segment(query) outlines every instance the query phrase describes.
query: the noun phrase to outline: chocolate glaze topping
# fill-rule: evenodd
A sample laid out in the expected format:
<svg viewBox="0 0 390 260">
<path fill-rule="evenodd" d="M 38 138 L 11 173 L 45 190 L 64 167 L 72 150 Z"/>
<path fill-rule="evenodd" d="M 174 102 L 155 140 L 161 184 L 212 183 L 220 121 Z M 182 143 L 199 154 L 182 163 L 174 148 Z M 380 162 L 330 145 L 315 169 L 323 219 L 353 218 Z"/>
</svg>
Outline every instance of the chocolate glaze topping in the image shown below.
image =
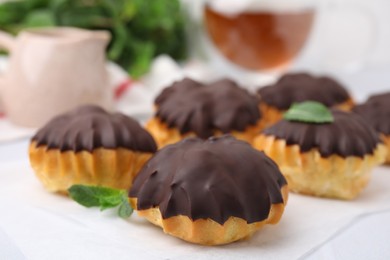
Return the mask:
<svg viewBox="0 0 390 260">
<path fill-rule="evenodd" d="M 181 134 L 191 132 L 195 132 L 198 137 L 207 138 L 214 135 L 215 130 L 219 130 L 224 133 L 230 133 L 232 130 L 243 131 L 250 125 L 255 125 L 260 118 L 260 113 L 258 107 L 258 99 L 232 81 L 227 79 L 221 80 L 208 85 L 205 85 L 187 78 L 181 81 L 176 82 L 171 86 L 167 88 L 159 95 L 155 101 L 157 108 L 156 116 L 171 128 L 177 127 Z"/>
<path fill-rule="evenodd" d="M 385 93 L 372 96 L 363 104 L 355 107 L 352 111 L 360 115 L 373 127 L 379 132 L 386 135 L 390 135 L 390 92 Z"/>
<path fill-rule="evenodd" d="M 259 89 L 257 93 L 261 96 L 261 101 L 280 110 L 287 110 L 294 102 L 315 101 L 322 103 L 327 106 L 330 107 L 346 102 L 350 97 L 348 93 L 341 84 L 329 77 L 324 76 L 320 77 L 315 77 L 306 73 L 298 73 L 294 74 L 287 74 L 283 76 L 273 85 L 267 86 Z"/>
<path fill-rule="evenodd" d="M 154 153 L 157 149 L 155 141 L 149 133 L 141 127 L 137 121 L 120 113 L 115 113 L 111 114 L 99 107 L 91 105 L 83 106 L 64 114 L 54 118 L 50 121 L 33 136 L 32 140 L 37 143 L 37 147 L 45 145 L 50 149 L 58 149 L 62 151 L 72 150 L 76 152 L 84 150 L 92 152 L 93 149 L 102 147 L 108 149 L 125 148 L 137 151 L 148 152 Z"/>
<path fill-rule="evenodd" d="M 144 210 L 158 206 L 164 219 L 175 216 L 182 215 L 187 216 L 193 220 L 209 218 L 221 224 L 233 216 L 241 218 L 250 223 L 264 220 L 268 217 L 271 205 L 283 202 L 281 188 L 287 183 L 275 163 L 261 152 L 254 149 L 247 143 L 226 135 L 221 137 L 212 137 L 207 140 L 196 138 L 189 138 L 173 145 L 166 146 L 150 159 L 137 176 L 128 196 L 137 198 L 137 210 Z"/>
<path fill-rule="evenodd" d="M 334 119 L 334 123 L 316 124 L 288 121 L 284 119 L 269 128 L 264 130 L 263 134 L 270 136 L 274 136 L 278 139 L 282 139 L 286 140 L 287 145 L 299 145 L 301 152 L 307 152 L 314 148 L 318 149 L 320 153 L 323 157 L 328 157 L 335 154 L 339 155 L 343 157 L 352 156 L 362 157 L 368 154 L 372 154 L 377 146 L 380 142 L 379 135 L 358 115 L 333 109 L 332 112 Z"/>
</svg>

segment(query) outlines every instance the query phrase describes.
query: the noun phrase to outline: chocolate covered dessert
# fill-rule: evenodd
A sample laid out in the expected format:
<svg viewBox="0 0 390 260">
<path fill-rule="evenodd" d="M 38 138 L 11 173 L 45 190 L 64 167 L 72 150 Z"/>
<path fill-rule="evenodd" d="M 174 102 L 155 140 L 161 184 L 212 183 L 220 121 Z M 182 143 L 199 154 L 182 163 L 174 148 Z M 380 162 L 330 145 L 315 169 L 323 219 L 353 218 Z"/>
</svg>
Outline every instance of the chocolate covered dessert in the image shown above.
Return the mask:
<svg viewBox="0 0 390 260">
<path fill-rule="evenodd" d="M 229 133 L 239 139 L 251 142 L 262 126 L 260 113 L 258 109 L 258 99 L 246 90 L 240 87 L 233 81 L 226 79 L 215 82 L 211 84 L 203 84 L 187 78 L 174 83 L 169 87 L 163 90 L 161 94 L 155 100 L 156 111 L 155 116 L 147 124 L 147 128 L 154 137 L 160 147 L 179 141 L 186 137 L 195 136 L 205 139 L 211 136 L 216 136 Z"/>
<path fill-rule="evenodd" d="M 298 118 L 284 119 L 263 131 L 254 141 L 255 148 L 262 150 L 275 161 L 288 181 L 290 190 L 306 194 L 325 197 L 348 199 L 356 197 L 369 181 L 371 168 L 383 162 L 387 150 L 381 142 L 378 134 L 359 116 L 354 114 L 334 109 L 328 113 L 332 120 L 321 122 L 313 122 L 303 121 Z M 322 115 L 313 113 L 312 117 L 319 119 Z M 297 105 L 288 111 L 296 109 Z"/>
<path fill-rule="evenodd" d="M 282 118 L 282 114 L 287 110 L 295 103 L 306 101 L 316 101 L 321 103 L 328 107 L 336 107 L 343 110 L 350 110 L 353 106 L 354 103 L 351 97 L 344 87 L 338 82 L 335 79 L 325 76 L 316 77 L 307 73 L 293 73 L 282 76 L 275 84 L 261 88 L 257 91 L 262 101 L 260 106 L 266 125 L 269 126 L 275 123 Z"/>
<path fill-rule="evenodd" d="M 198 138 L 189 138 L 175 144 L 164 147 L 153 156 L 141 170 L 135 180 L 129 195 L 133 207 L 137 210 L 139 215 L 144 217 L 154 224 L 162 227 L 166 233 L 194 243 L 209 245 L 226 244 L 250 236 L 263 225 L 277 223 L 282 215 L 287 199 L 287 183 L 275 163 L 261 152 L 256 151 L 247 143 L 236 139 L 230 136 L 212 137 L 206 140 Z"/>
<path fill-rule="evenodd" d="M 361 116 L 378 132 L 379 132 L 383 141 L 386 145 L 388 149 L 387 160 L 386 158 L 386 163 L 390 164 L 390 92 L 386 92 L 388 93 L 384 93 L 371 96 L 365 103 L 357 106 L 352 110 Z"/>
<path fill-rule="evenodd" d="M 84 106 L 54 118 L 43 127 L 32 137 L 29 150 L 30 161 L 33 169 L 47 190 L 55 192 L 64 192 L 74 184 L 100 185 L 116 188 L 129 189 L 136 173 L 158 148 L 151 135 L 138 124 L 135 120 L 120 113 L 108 113 L 98 106 Z"/>
</svg>

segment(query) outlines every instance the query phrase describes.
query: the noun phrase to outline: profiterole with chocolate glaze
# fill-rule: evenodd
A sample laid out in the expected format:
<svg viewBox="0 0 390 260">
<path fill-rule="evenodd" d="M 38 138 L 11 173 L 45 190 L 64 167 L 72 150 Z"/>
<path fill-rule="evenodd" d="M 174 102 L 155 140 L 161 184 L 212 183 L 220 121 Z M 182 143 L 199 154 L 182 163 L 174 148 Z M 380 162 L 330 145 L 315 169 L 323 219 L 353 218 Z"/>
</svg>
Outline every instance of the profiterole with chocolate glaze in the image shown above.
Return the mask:
<svg viewBox="0 0 390 260">
<path fill-rule="evenodd" d="M 364 103 L 355 107 L 353 111 L 361 116 L 380 134 L 383 141 L 386 145 L 388 150 L 386 161 L 387 164 L 390 164 L 390 92 L 374 95 L 368 98 L 368 100 Z"/>
<path fill-rule="evenodd" d="M 307 101 L 317 101 L 330 108 L 333 107 L 348 111 L 355 105 L 353 99 L 344 87 L 339 82 L 332 78 L 327 76 L 316 76 L 306 73 L 290 73 L 282 76 L 275 84 L 260 88 L 257 92 L 261 100 L 260 107 L 263 117 L 264 123 L 267 127 L 275 123 L 281 119 L 284 112 L 288 110 L 292 104 Z"/>
<path fill-rule="evenodd" d="M 287 182 L 274 162 L 263 153 L 252 148 L 250 144 L 236 139 L 230 136 L 212 137 L 206 140 L 198 138 L 189 138 L 174 144 L 166 146 L 157 152 L 145 165 L 135 179 L 129 194 L 131 204 L 138 214 L 163 229 L 165 233 L 193 243 L 208 245 L 217 245 L 230 243 L 250 236 L 259 229 L 266 224 L 275 224 L 279 222 L 287 202 L 288 192 Z"/>
<path fill-rule="evenodd" d="M 68 188 L 75 184 L 96 185 L 128 190 L 131 186 L 134 177 L 142 166 L 157 150 L 157 146 L 151 135 L 141 127 L 137 121 L 120 113 L 110 113 L 97 106 L 87 105 L 78 108 L 54 118 L 45 125 L 32 137 L 29 149 L 29 156 L 31 165 L 37 176 L 48 191 L 55 192 L 67 193 Z"/>
<path fill-rule="evenodd" d="M 187 137 L 194 136 L 205 139 L 212 136 L 219 136 L 225 134 L 231 134 L 237 138 L 248 142 L 252 142 L 254 137 L 263 127 L 261 118 L 261 114 L 258 109 L 259 103 L 258 98 L 239 86 L 231 80 L 225 79 L 209 84 L 203 84 L 188 78 L 176 82 L 162 91 L 155 101 L 156 112 L 154 117 L 147 123 L 146 127 L 153 136 L 160 147 L 177 142 Z"/>
<path fill-rule="evenodd" d="M 277 163 L 281 171 L 288 181 L 290 190 L 305 194 L 323 197 L 346 199 L 353 199 L 362 191 L 369 181 L 372 168 L 382 163 L 386 155 L 386 148 L 375 131 L 359 115 L 335 109 L 329 110 L 318 102 L 305 102 L 292 107 L 279 122 L 261 132 L 254 142 L 254 148 L 263 151 Z M 321 121 L 321 113 L 311 113 L 309 106 L 305 106 L 300 112 L 296 110 L 304 104 L 315 103 L 317 108 L 325 112 L 329 120 Z"/>
</svg>

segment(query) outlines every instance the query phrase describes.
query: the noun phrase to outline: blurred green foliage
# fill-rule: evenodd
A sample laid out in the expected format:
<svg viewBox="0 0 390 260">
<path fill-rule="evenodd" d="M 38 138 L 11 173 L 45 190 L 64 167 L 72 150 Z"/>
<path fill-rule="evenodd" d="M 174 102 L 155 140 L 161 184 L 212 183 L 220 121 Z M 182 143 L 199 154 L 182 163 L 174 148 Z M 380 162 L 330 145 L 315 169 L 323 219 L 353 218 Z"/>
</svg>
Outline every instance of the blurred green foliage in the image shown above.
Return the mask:
<svg viewBox="0 0 390 260">
<path fill-rule="evenodd" d="M 138 77 L 147 72 L 154 57 L 163 53 L 167 54 L 176 60 L 183 60 L 186 55 L 185 21 L 180 8 L 180 0 L 20 0 L 11 1 L 0 4 L 0 29 L 16 34 L 23 28 L 51 26 L 70 26 L 91 29 L 102 29 L 109 30 L 113 37 L 108 49 L 108 57 L 119 64 L 134 77 Z"/>
</svg>

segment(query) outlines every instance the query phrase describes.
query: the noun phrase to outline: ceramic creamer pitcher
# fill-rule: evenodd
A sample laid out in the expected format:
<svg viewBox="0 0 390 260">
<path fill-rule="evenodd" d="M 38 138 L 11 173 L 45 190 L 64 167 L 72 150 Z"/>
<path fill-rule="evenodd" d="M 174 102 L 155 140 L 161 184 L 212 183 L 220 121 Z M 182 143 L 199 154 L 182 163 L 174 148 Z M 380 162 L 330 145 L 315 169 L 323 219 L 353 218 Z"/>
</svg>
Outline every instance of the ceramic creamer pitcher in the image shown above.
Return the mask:
<svg viewBox="0 0 390 260">
<path fill-rule="evenodd" d="M 10 52 L 9 64 L 5 72 L 0 75 L 0 94 L 4 112 L 13 123 L 23 126 L 34 127 L 39 127 L 55 116 L 82 104 L 97 104 L 107 109 L 111 108 L 112 96 L 108 82 L 108 76 L 105 65 L 105 49 L 110 39 L 109 33 L 105 31 L 93 31 L 64 27 L 36 29 L 23 31 L 15 38 L 8 34 L 0 31 L 0 47 Z"/>
</svg>

